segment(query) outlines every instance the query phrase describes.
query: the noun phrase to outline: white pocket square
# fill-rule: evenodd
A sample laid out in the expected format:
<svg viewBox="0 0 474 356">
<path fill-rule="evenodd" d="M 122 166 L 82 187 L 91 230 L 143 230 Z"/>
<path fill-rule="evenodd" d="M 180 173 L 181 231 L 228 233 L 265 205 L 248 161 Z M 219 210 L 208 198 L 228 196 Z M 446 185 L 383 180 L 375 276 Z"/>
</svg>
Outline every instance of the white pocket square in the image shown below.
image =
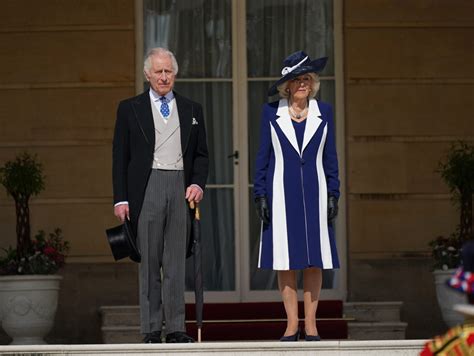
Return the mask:
<svg viewBox="0 0 474 356">
<path fill-rule="evenodd" d="M 193 117 L 192 120 L 192 125 L 198 125 L 198 121 Z"/>
</svg>

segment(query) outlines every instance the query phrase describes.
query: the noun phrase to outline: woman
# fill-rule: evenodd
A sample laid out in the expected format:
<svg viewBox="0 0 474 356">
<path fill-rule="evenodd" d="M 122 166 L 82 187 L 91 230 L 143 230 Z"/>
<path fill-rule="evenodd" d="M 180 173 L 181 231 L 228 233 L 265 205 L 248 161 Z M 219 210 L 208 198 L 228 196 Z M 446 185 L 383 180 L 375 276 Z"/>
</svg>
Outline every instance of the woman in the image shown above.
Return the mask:
<svg viewBox="0 0 474 356">
<path fill-rule="evenodd" d="M 339 268 L 332 221 L 337 214 L 339 191 L 338 166 L 336 153 L 332 110 L 330 106 L 314 99 L 319 87 L 319 78 L 316 74 L 321 72 L 327 61 L 326 57 L 312 61 L 302 50 L 287 57 L 283 63 L 282 77 L 269 89 L 268 96 L 280 93 L 281 100 L 264 105 L 261 122 L 260 145 L 256 160 L 256 170 L 254 184 L 254 195 L 257 212 L 262 222 L 258 268 L 277 270 L 278 282 L 287 316 L 287 327 L 281 341 L 297 341 L 299 337 L 296 270 L 303 270 L 305 328 L 305 341 L 320 341 L 316 325 L 316 312 L 322 284 L 322 269 Z"/>
</svg>

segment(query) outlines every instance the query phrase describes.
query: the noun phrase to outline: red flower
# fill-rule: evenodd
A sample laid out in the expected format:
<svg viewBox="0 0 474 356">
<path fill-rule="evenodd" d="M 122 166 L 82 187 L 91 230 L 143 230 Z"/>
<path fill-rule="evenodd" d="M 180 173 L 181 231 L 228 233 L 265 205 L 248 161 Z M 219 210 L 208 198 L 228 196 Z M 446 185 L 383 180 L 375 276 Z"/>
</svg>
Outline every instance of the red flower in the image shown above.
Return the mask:
<svg viewBox="0 0 474 356">
<path fill-rule="evenodd" d="M 46 255 L 55 255 L 57 253 L 56 249 L 52 248 L 54 247 L 48 246 L 44 248 L 43 253 Z"/>
</svg>

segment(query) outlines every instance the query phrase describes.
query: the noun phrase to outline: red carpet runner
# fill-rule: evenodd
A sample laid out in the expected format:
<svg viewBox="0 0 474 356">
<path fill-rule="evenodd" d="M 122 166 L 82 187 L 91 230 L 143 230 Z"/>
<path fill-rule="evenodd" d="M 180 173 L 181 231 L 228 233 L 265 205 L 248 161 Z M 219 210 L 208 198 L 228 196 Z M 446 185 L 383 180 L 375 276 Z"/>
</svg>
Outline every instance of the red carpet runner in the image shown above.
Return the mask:
<svg viewBox="0 0 474 356">
<path fill-rule="evenodd" d="M 261 303 L 217 303 L 204 305 L 204 324 L 202 330 L 202 339 L 206 341 L 264 340 L 278 340 L 283 334 L 286 328 L 285 311 L 282 302 L 263 302 Z M 317 313 L 317 326 L 322 339 L 347 339 L 348 330 L 346 321 L 342 319 L 343 315 L 343 302 L 336 300 L 319 301 Z M 195 338 L 197 334 L 195 319 L 194 304 L 186 304 L 187 332 Z M 300 301 L 299 306 L 300 330 L 304 331 L 304 305 Z"/>
</svg>

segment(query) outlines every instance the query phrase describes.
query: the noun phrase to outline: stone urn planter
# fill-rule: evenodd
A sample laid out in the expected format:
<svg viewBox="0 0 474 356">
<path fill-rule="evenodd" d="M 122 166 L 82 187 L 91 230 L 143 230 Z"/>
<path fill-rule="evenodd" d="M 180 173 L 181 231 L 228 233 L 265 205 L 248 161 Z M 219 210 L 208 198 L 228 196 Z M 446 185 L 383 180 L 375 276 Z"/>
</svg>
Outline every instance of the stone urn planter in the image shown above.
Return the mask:
<svg viewBox="0 0 474 356">
<path fill-rule="evenodd" d="M 0 276 L 0 318 L 2 327 L 7 334 L 13 338 L 12 345 L 44 344 L 46 343 L 43 339 L 50 331 L 53 325 L 58 302 L 58 294 L 60 281 L 63 277 L 56 275 L 15 275 L 13 276 Z"/>
<path fill-rule="evenodd" d="M 446 281 L 455 273 L 456 269 L 449 269 L 447 270 L 437 270 L 433 271 L 435 282 L 435 287 L 437 299 L 442 315 L 444 321 L 449 328 L 463 323 L 464 319 L 463 315 L 453 310 L 454 305 L 459 304 L 466 304 L 467 302 L 465 295 L 450 288 L 446 285 Z"/>
</svg>

